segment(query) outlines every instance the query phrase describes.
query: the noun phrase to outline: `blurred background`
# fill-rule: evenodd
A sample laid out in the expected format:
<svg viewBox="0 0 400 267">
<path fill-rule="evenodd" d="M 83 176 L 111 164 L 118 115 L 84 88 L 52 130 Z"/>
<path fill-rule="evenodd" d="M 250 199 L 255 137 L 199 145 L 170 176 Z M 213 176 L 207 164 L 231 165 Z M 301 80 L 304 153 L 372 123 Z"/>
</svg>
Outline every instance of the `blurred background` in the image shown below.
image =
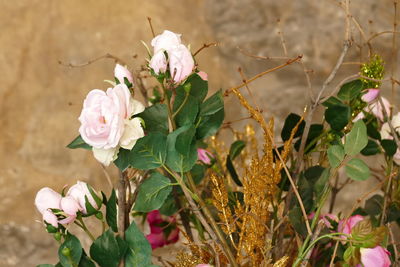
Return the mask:
<svg viewBox="0 0 400 267">
<path fill-rule="evenodd" d="M 211 90 L 224 89 L 242 83 L 238 67 L 249 77 L 269 68 L 284 63 L 285 59 L 259 60 L 244 54 L 275 57 L 285 56 L 281 38 L 284 38 L 288 58 L 302 54 L 305 65 L 311 72 L 313 90 L 318 91 L 322 83 L 333 67 L 340 53 L 344 36 L 344 12 L 336 0 L 217 0 L 194 0 L 142 1 L 136 0 L 112 1 L 102 0 L 70 1 L 38 0 L 0 0 L 0 246 L 0 266 L 35 266 L 40 263 L 56 263 L 56 243 L 39 222 L 41 218 L 33 205 L 36 192 L 45 185 L 59 191 L 66 185 L 72 185 L 79 179 L 89 182 L 97 189 L 109 192 L 104 171 L 89 152 L 82 150 L 69 150 L 64 147 L 78 134 L 79 123 L 78 118 L 84 97 L 93 88 L 105 89 L 109 86 L 102 80 L 113 80 L 114 62 L 109 59 L 101 60 L 82 68 L 69 68 L 58 64 L 59 60 L 66 63 L 79 64 L 108 53 L 118 56 L 136 70 L 145 63 L 146 51 L 140 40 L 149 44 L 152 38 L 147 18 L 151 16 L 156 35 L 166 29 L 182 34 L 184 43 L 191 45 L 191 50 L 195 51 L 205 43 L 218 42 L 218 46 L 203 50 L 197 57 L 200 69 L 208 73 Z M 290 112 L 301 113 L 308 102 L 307 87 L 301 64 L 293 64 L 285 68 L 267 75 L 251 84 L 251 90 L 264 111 L 265 117 L 275 116 L 279 130 L 283 120 Z M 393 0 L 352 0 L 350 10 L 368 36 L 378 32 L 393 30 Z M 391 54 L 392 34 L 384 34 L 372 42 L 375 51 L 385 59 L 389 71 L 394 57 Z M 340 196 L 343 200 L 336 210 L 351 206 L 360 193 L 371 187 L 370 183 L 359 182 Z M 358 47 L 361 39 L 358 29 L 352 25 L 354 44 L 345 61 L 350 62 L 367 59 L 366 46 Z M 248 116 L 231 95 L 226 99 L 227 121 Z M 358 65 L 346 64 L 339 72 L 336 82 L 358 71 Z M 382 86 L 386 96 L 390 98 L 390 83 Z M 117 173 L 115 167 L 109 167 L 106 171 L 114 178 Z M 148 86 L 152 81 L 144 81 Z"/>
</svg>

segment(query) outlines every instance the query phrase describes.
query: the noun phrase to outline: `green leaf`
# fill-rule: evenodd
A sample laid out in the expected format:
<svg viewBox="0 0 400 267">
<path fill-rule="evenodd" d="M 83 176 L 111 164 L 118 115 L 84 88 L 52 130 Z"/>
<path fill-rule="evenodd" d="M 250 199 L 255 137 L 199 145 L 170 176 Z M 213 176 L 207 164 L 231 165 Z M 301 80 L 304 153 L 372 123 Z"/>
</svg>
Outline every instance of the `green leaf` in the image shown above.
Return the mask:
<svg viewBox="0 0 400 267">
<path fill-rule="evenodd" d="M 363 121 L 361 120 L 357 120 L 359 121 L 355 122 L 350 132 L 346 135 L 345 139 L 344 150 L 347 155 L 354 156 L 361 152 L 362 149 L 367 146 L 368 142 L 367 131 L 366 127 Z"/>
<path fill-rule="evenodd" d="M 143 182 L 139 189 L 139 193 L 138 193 L 134 208 L 133 209 L 140 212 L 149 212 L 157 209 L 161 207 L 168 196 L 171 192 L 172 188 L 171 182 L 168 178 L 164 176 L 159 173 L 154 173 Z"/>
<path fill-rule="evenodd" d="M 163 215 L 167 216 L 171 216 L 178 212 L 178 208 L 176 207 L 176 203 L 172 193 L 166 199 L 163 204 L 159 209 L 159 212 Z"/>
<path fill-rule="evenodd" d="M 335 97 L 329 97 L 326 101 L 322 103 L 322 105 L 329 108 L 330 107 L 332 107 L 337 105 L 341 105 L 344 103 L 341 100 Z"/>
<path fill-rule="evenodd" d="M 380 140 L 381 138 L 380 131 L 379 133 L 378 126 L 378 121 L 376 117 L 367 114 L 367 117 L 363 120 L 366 125 L 367 129 L 367 132 L 368 136 L 374 139 Z"/>
<path fill-rule="evenodd" d="M 226 162 L 226 166 L 229 173 L 233 181 L 239 186 L 243 186 L 242 182 L 241 182 L 234 166 L 232 161 L 230 157 L 227 157 Z"/>
<path fill-rule="evenodd" d="M 177 137 L 175 146 L 177 151 L 183 155 L 186 156 L 188 156 L 191 148 L 191 144 L 192 144 L 194 140 L 193 139 L 196 131 L 194 125 L 187 125 L 187 126 L 186 130 L 181 132 Z"/>
<path fill-rule="evenodd" d="M 195 164 L 192 169 L 191 171 L 192 177 L 196 185 L 200 183 L 204 177 L 205 172 L 206 168 L 206 166 L 202 164 Z"/>
<path fill-rule="evenodd" d="M 245 142 L 241 140 L 236 140 L 230 147 L 229 156 L 231 160 L 234 160 L 241 152 L 245 147 Z"/>
<path fill-rule="evenodd" d="M 308 168 L 304 173 L 304 177 L 312 184 L 315 184 L 316 182 L 321 176 L 325 169 L 325 168 L 322 167 L 318 165 Z"/>
<path fill-rule="evenodd" d="M 199 101 L 199 103 L 203 102 L 208 92 L 208 81 L 203 80 L 198 74 L 195 73 L 190 76 L 189 76 L 184 84 L 179 86 L 176 90 L 177 91 L 177 95 L 181 93 L 182 92 L 180 91 L 185 92 L 184 87 L 186 84 L 190 83 L 191 89 L 189 93 L 189 94 L 195 98 Z"/>
<path fill-rule="evenodd" d="M 310 143 L 315 139 L 319 137 L 323 132 L 323 125 L 321 124 L 312 124 L 310 127 L 309 133 L 306 142 L 306 147 L 305 145 L 306 149 Z M 301 138 L 299 138 L 295 144 L 294 148 L 298 151 L 299 148 L 301 143 Z M 316 145 L 316 142 L 315 144 L 311 146 L 306 150 L 305 151 L 306 154 L 313 150 L 314 149 Z"/>
<path fill-rule="evenodd" d="M 296 206 L 290 210 L 289 213 L 289 220 L 296 232 L 303 236 L 303 237 L 307 236 L 307 231 L 305 225 L 304 218 L 301 211 L 300 207 Z"/>
<path fill-rule="evenodd" d="M 335 105 L 327 108 L 325 112 L 325 118 L 333 130 L 340 131 L 347 125 L 351 117 L 351 109 L 349 106 L 345 105 Z"/>
<path fill-rule="evenodd" d="M 313 194 L 314 196 L 313 184 L 310 183 L 304 176 L 300 176 L 300 178 L 298 182 L 298 190 L 300 195 L 303 202 L 303 204 L 307 213 L 311 212 L 312 206 L 313 208 Z"/>
<path fill-rule="evenodd" d="M 368 144 L 367 145 L 361 152 L 361 154 L 366 156 L 375 155 L 381 152 L 379 145 L 374 141 L 372 140 L 368 140 Z"/>
<path fill-rule="evenodd" d="M 81 136 L 82 135 L 80 135 L 76 137 L 71 143 L 67 145 L 67 148 L 74 149 L 79 148 L 88 149 L 86 150 L 91 150 L 92 148 L 91 146 L 84 142 L 84 141 Z"/>
<path fill-rule="evenodd" d="M 65 241 L 63 242 L 59 248 L 58 252 L 59 260 L 63 267 L 74 267 L 78 265 L 83 252 L 81 244 L 79 240 L 74 236 L 70 234 L 68 234 Z"/>
<path fill-rule="evenodd" d="M 90 248 L 90 252 L 91 258 L 97 262 L 101 267 L 118 267 L 120 260 L 120 255 L 118 243 L 115 236 L 113 232 L 109 229 L 94 241 Z"/>
<path fill-rule="evenodd" d="M 285 120 L 285 122 L 281 132 L 281 136 L 283 141 L 285 141 L 289 140 L 290 136 L 292 131 L 299 122 L 301 120 L 301 116 L 300 116 L 296 114 L 292 113 L 288 115 L 288 116 Z M 301 136 L 303 134 L 304 126 L 305 128 L 305 123 L 306 122 L 302 121 L 298 128 L 297 132 L 295 133 L 294 138 Z"/>
<path fill-rule="evenodd" d="M 175 121 L 176 121 L 178 127 L 188 124 L 194 124 L 198 114 L 200 104 L 198 100 L 194 97 L 190 95 L 188 95 L 186 102 L 182 108 L 181 105 L 183 104 L 184 98 L 180 98 L 178 94 L 177 95 L 174 103 L 173 110 L 174 113 L 178 111 L 179 108 L 179 111 L 175 117 Z"/>
<path fill-rule="evenodd" d="M 136 115 L 136 116 L 141 118 L 144 120 L 145 124 L 145 128 L 147 132 L 152 132 L 159 131 L 159 132 L 167 134 L 169 130 L 168 125 L 168 112 L 166 104 L 162 104 L 158 103 L 156 104 L 146 108 L 142 113 Z"/>
<path fill-rule="evenodd" d="M 134 168 L 144 170 L 154 169 L 159 167 L 163 165 L 165 161 L 167 145 L 166 141 L 167 139 L 165 135 L 161 133 L 157 132 L 152 132 L 138 140 L 129 155 L 130 161 L 130 165 Z"/>
<path fill-rule="evenodd" d="M 332 168 L 336 168 L 339 167 L 339 166 L 343 160 L 345 155 L 345 153 L 341 145 L 332 145 L 334 146 L 329 147 L 327 151 L 328 157 L 329 162 Z"/>
<path fill-rule="evenodd" d="M 217 92 L 208 98 L 205 102 L 201 104 L 200 111 L 200 116 L 209 116 L 214 114 L 224 108 L 224 104 L 221 90 L 218 90 Z"/>
<path fill-rule="evenodd" d="M 130 155 L 131 151 L 126 149 L 120 148 L 118 152 L 118 157 L 114 162 L 115 165 L 122 171 L 126 170 L 129 166 L 130 162 Z"/>
<path fill-rule="evenodd" d="M 125 266 L 130 267 L 147 266 L 151 264 L 151 255 L 152 251 L 151 247 L 149 243 L 141 231 L 136 226 L 135 222 L 132 222 L 128 228 L 125 233 L 125 239 L 128 245 L 128 247 L 125 258 Z"/>
<path fill-rule="evenodd" d="M 107 223 L 114 232 L 118 232 L 117 221 L 117 214 L 116 195 L 115 190 L 113 189 L 110 197 L 108 201 L 107 200 L 106 211 L 106 219 Z"/>
<path fill-rule="evenodd" d="M 357 79 L 349 82 L 343 85 L 340 89 L 337 95 L 341 100 L 346 101 L 350 101 L 357 97 L 361 92 L 363 88 L 363 85 L 361 80 Z"/>
<path fill-rule="evenodd" d="M 224 109 L 222 109 L 213 115 L 201 117 L 199 118 L 200 122 L 197 128 L 197 130 L 196 135 L 198 139 L 203 139 L 210 136 L 215 134 L 221 126 L 222 123 L 224 119 Z"/>
<path fill-rule="evenodd" d="M 367 180 L 368 179 L 370 175 L 370 171 L 367 165 L 360 159 L 354 158 L 356 159 L 351 159 L 347 164 L 345 168 L 346 173 L 348 177 L 354 180 L 361 181 Z"/>
<path fill-rule="evenodd" d="M 173 132 L 168 135 L 167 140 L 167 152 L 166 165 L 173 170 L 180 173 L 190 171 L 193 166 L 197 160 L 197 152 L 195 142 L 192 142 L 187 150 L 189 154 L 184 155 L 177 151 L 176 145 L 178 137 L 180 134 L 190 129 L 192 125 L 186 125 L 179 128 Z M 179 144 L 182 145 L 182 143 Z"/>
<path fill-rule="evenodd" d="M 118 242 L 119 252 L 119 257 L 121 260 L 124 256 L 125 258 L 125 254 L 128 248 L 128 246 L 127 242 L 120 237 L 121 236 L 116 236 L 117 244 Z"/>
<path fill-rule="evenodd" d="M 84 254 L 84 256 L 83 254 L 79 263 L 78 267 L 96 267 L 95 263 L 88 257 Z"/>
<path fill-rule="evenodd" d="M 395 141 L 394 140 L 384 139 L 385 140 L 381 140 L 381 145 L 385 151 L 387 155 L 387 156 L 391 157 L 395 154 L 397 150 L 397 146 Z"/>
</svg>

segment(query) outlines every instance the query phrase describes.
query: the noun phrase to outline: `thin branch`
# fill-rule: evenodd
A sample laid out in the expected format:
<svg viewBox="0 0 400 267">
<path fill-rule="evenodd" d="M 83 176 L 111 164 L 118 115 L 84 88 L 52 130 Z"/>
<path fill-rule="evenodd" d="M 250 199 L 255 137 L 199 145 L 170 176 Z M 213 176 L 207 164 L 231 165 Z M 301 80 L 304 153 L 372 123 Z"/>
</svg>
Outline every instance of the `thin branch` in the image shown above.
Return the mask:
<svg viewBox="0 0 400 267">
<path fill-rule="evenodd" d="M 153 39 L 156 35 L 155 34 L 155 32 L 153 28 L 152 21 L 151 17 L 147 17 L 148 22 L 152 33 Z"/>
<path fill-rule="evenodd" d="M 300 55 L 295 58 L 289 60 L 285 63 L 273 68 L 269 69 L 254 76 L 248 80 L 247 79 L 246 83 L 243 83 L 237 86 L 226 90 L 224 94 L 224 96 L 228 96 L 232 91 L 237 90 L 243 87 L 247 84 L 267 74 L 277 70 L 285 67 L 295 62 L 296 62 L 302 58 L 302 55 Z"/>
<path fill-rule="evenodd" d="M 102 59 L 112 59 L 116 62 L 121 63 L 121 65 L 127 65 L 124 61 L 117 57 L 111 54 L 107 53 L 108 54 L 103 55 L 85 62 L 77 64 L 69 63 L 64 63 L 63 61 L 59 60 L 58 63 L 66 67 L 72 68 L 83 67 L 91 64 Z"/>
<path fill-rule="evenodd" d="M 209 44 L 204 43 L 202 47 L 197 50 L 193 55 L 194 57 L 200 52 L 204 49 L 212 46 L 218 46 L 218 43 L 214 42 L 212 43 L 207 43 Z"/>
</svg>

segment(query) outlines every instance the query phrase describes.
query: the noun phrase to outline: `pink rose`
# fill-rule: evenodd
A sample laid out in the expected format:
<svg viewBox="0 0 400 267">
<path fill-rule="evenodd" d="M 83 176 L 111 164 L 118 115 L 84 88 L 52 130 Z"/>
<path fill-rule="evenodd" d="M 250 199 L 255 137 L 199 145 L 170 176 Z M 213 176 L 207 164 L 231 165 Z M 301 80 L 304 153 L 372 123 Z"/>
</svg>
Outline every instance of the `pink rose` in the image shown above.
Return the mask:
<svg viewBox="0 0 400 267">
<path fill-rule="evenodd" d="M 65 207 L 67 207 L 67 210 L 63 210 L 68 214 L 73 215 L 76 210 L 75 215 L 78 210 L 80 210 L 85 214 L 87 213 L 86 206 L 86 201 L 85 196 L 88 200 L 91 205 L 96 209 L 98 208 L 97 204 L 90 192 L 87 183 L 79 181 L 75 184 L 76 185 L 71 186 L 66 195 L 67 195 L 68 199 L 68 203 L 65 203 Z M 74 199 L 78 205 L 79 206 L 75 206 L 72 202 L 72 199 Z"/>
<path fill-rule="evenodd" d="M 60 203 L 61 208 L 64 212 L 67 215 L 65 219 L 61 220 L 60 223 L 63 224 L 70 223 L 74 221 L 76 217 L 78 212 L 83 210 L 83 209 L 77 201 L 76 199 L 71 196 L 66 196 L 61 199 L 61 205 Z"/>
<path fill-rule="evenodd" d="M 171 49 L 176 46 L 180 46 L 181 42 L 180 34 L 176 34 L 170 31 L 166 30 L 165 29 L 162 34 L 155 36 L 151 42 L 151 44 L 154 49 L 154 54 L 155 54 L 160 51 L 167 51 Z"/>
<path fill-rule="evenodd" d="M 198 148 L 197 151 L 198 155 L 198 159 L 205 164 L 209 165 L 211 164 L 211 160 L 214 159 L 214 156 L 208 151 L 204 149 L 200 148 Z"/>
<path fill-rule="evenodd" d="M 371 88 L 373 89 L 367 89 L 365 90 L 366 92 L 361 98 L 364 102 L 369 103 L 373 101 L 378 97 L 380 90 L 381 89 L 375 89 Z"/>
<path fill-rule="evenodd" d="M 345 219 L 340 221 L 338 227 L 338 231 L 348 235 L 351 234 L 351 230 L 356 224 L 364 219 L 364 217 L 360 215 L 350 216 L 346 221 Z"/>
<path fill-rule="evenodd" d="M 131 72 L 125 67 L 119 64 L 116 64 L 114 71 L 114 77 L 118 79 L 118 81 L 122 84 L 124 84 L 124 78 L 128 78 L 127 79 L 133 86 L 133 78 Z"/>
<path fill-rule="evenodd" d="M 108 165 L 117 158 L 118 151 L 120 146 L 127 149 L 131 149 L 139 138 L 144 137 L 144 132 L 141 126 L 139 118 L 129 119 L 134 115 L 143 111 L 145 107 L 140 103 L 132 98 L 128 88 L 125 84 L 118 84 L 113 88 L 109 88 L 107 92 L 97 89 L 91 90 L 84 101 L 82 112 L 79 118 L 81 124 L 79 131 L 83 140 L 92 147 L 93 153 L 96 159 L 105 165 Z"/>
<path fill-rule="evenodd" d="M 57 219 L 56 215 L 53 214 L 50 209 L 61 209 L 60 204 L 62 196 L 58 193 L 51 189 L 52 188 L 45 187 L 38 191 L 35 198 L 35 205 L 38 210 L 42 215 L 43 216 L 43 220 L 52 225 L 55 227 L 58 227 Z"/>
<path fill-rule="evenodd" d="M 389 256 L 390 255 L 389 251 L 384 248 L 380 246 L 378 246 L 374 248 L 362 248 L 360 249 L 362 266 L 367 267 L 388 267 L 392 264 L 391 263 Z M 357 267 L 361 267 L 360 263 Z"/>
<path fill-rule="evenodd" d="M 146 237 L 150 244 L 153 250 L 154 249 L 170 244 L 175 243 L 179 240 L 179 229 L 175 225 L 176 221 L 174 217 L 170 216 L 165 219 L 163 219 L 159 211 L 155 210 L 148 213 L 147 217 L 147 221 L 150 227 L 150 234 L 146 235 Z M 173 229 L 168 232 L 163 231 L 168 227 L 173 227 Z"/>
<path fill-rule="evenodd" d="M 178 83 L 182 81 L 188 77 L 192 72 L 194 68 L 194 62 L 193 57 L 189 50 L 184 45 L 180 45 L 176 47 L 175 47 L 169 51 L 168 50 L 169 60 L 169 64 L 171 76 L 176 83 Z"/>
</svg>

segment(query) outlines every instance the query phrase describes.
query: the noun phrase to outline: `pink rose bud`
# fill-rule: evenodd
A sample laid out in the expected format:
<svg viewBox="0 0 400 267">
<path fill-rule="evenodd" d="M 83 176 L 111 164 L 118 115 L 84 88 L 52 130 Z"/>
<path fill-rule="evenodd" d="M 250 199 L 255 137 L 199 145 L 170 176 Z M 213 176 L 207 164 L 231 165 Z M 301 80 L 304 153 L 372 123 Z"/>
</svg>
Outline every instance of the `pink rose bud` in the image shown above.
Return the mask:
<svg viewBox="0 0 400 267">
<path fill-rule="evenodd" d="M 382 121 L 384 120 L 384 114 L 383 107 L 385 108 L 386 112 L 386 114 L 390 115 L 390 103 L 386 98 L 382 97 L 381 100 L 382 98 L 383 108 L 382 106 L 380 102 L 381 101 L 376 101 L 368 106 L 366 109 L 369 111 L 379 119 Z"/>
<path fill-rule="evenodd" d="M 367 267 L 388 267 L 392 264 L 389 257 L 390 255 L 389 251 L 384 248 L 380 246 L 378 246 L 374 248 L 362 248 L 360 249 L 362 266 Z M 361 265 L 357 265 L 359 266 L 361 267 Z"/>
<path fill-rule="evenodd" d="M 87 213 L 86 206 L 86 201 L 85 196 L 88 199 L 90 204 L 96 209 L 98 208 L 97 204 L 90 192 L 88 188 L 88 187 L 87 183 L 79 181 L 69 189 L 67 193 L 67 196 L 72 197 L 78 203 L 81 208 L 83 213 L 85 214 Z"/>
<path fill-rule="evenodd" d="M 204 81 L 208 81 L 208 77 L 207 73 L 203 72 L 204 71 L 200 71 L 197 73 Z"/>
<path fill-rule="evenodd" d="M 61 208 L 66 214 L 74 216 L 77 212 L 82 210 L 82 209 L 78 202 L 71 196 L 66 196 L 61 199 Z"/>
<path fill-rule="evenodd" d="M 58 226 L 58 221 L 56 215 L 51 212 L 52 211 L 46 210 L 43 213 L 43 221 L 47 222 L 47 223 L 52 225 L 53 226 L 57 228 Z"/>
<path fill-rule="evenodd" d="M 181 41 L 180 34 L 176 34 L 170 31 L 166 30 L 161 34 L 154 37 L 150 44 L 154 47 L 154 54 L 155 54 L 160 51 L 167 51 L 181 44 Z"/>
<path fill-rule="evenodd" d="M 36 195 L 35 201 L 35 205 L 39 212 L 43 215 L 45 211 L 49 210 L 50 209 L 60 209 L 60 203 L 62 196 L 57 192 L 56 192 L 50 188 L 46 187 L 38 191 Z"/>
<path fill-rule="evenodd" d="M 131 72 L 125 67 L 119 64 L 116 64 L 114 71 L 114 76 L 118 79 L 121 84 L 124 84 L 124 78 L 128 78 L 127 79 L 133 86 L 133 78 Z"/>
<path fill-rule="evenodd" d="M 214 159 L 214 156 L 208 151 L 204 149 L 200 148 L 197 149 L 198 155 L 199 160 L 205 164 L 209 165 L 211 164 L 211 160 Z"/>
<path fill-rule="evenodd" d="M 81 124 L 79 131 L 82 138 L 86 143 L 93 147 L 93 153 L 96 159 L 105 165 L 108 165 L 117 158 L 118 151 L 120 146 L 127 149 L 131 149 L 139 138 L 143 137 L 144 133 L 139 118 L 130 119 L 132 115 L 138 114 L 144 110 L 144 106 L 138 101 L 134 100 L 125 84 L 119 84 L 112 88 L 108 88 L 107 92 L 97 89 L 91 90 L 84 101 L 82 112 L 79 118 Z"/>
<path fill-rule="evenodd" d="M 364 217 L 360 215 L 350 216 L 346 221 L 345 219 L 340 221 L 338 227 L 338 231 L 348 235 L 351 234 L 351 230 L 356 224 L 364 219 Z"/>
<path fill-rule="evenodd" d="M 155 54 L 154 54 L 149 63 L 149 65 L 153 70 L 156 74 L 165 73 L 167 69 L 167 60 L 165 56 L 164 51 L 160 51 Z"/>
<path fill-rule="evenodd" d="M 380 90 L 381 89 L 366 89 L 367 92 L 360 98 L 364 101 L 364 102 L 369 103 L 373 101 L 378 97 Z"/>
<path fill-rule="evenodd" d="M 194 62 L 193 57 L 189 50 L 188 50 L 186 46 L 182 45 L 178 45 L 180 46 L 175 47 L 169 51 L 168 50 L 169 60 L 169 64 L 171 76 L 175 82 L 176 83 L 178 83 L 182 81 L 188 77 L 192 72 L 194 68 Z"/>
</svg>

